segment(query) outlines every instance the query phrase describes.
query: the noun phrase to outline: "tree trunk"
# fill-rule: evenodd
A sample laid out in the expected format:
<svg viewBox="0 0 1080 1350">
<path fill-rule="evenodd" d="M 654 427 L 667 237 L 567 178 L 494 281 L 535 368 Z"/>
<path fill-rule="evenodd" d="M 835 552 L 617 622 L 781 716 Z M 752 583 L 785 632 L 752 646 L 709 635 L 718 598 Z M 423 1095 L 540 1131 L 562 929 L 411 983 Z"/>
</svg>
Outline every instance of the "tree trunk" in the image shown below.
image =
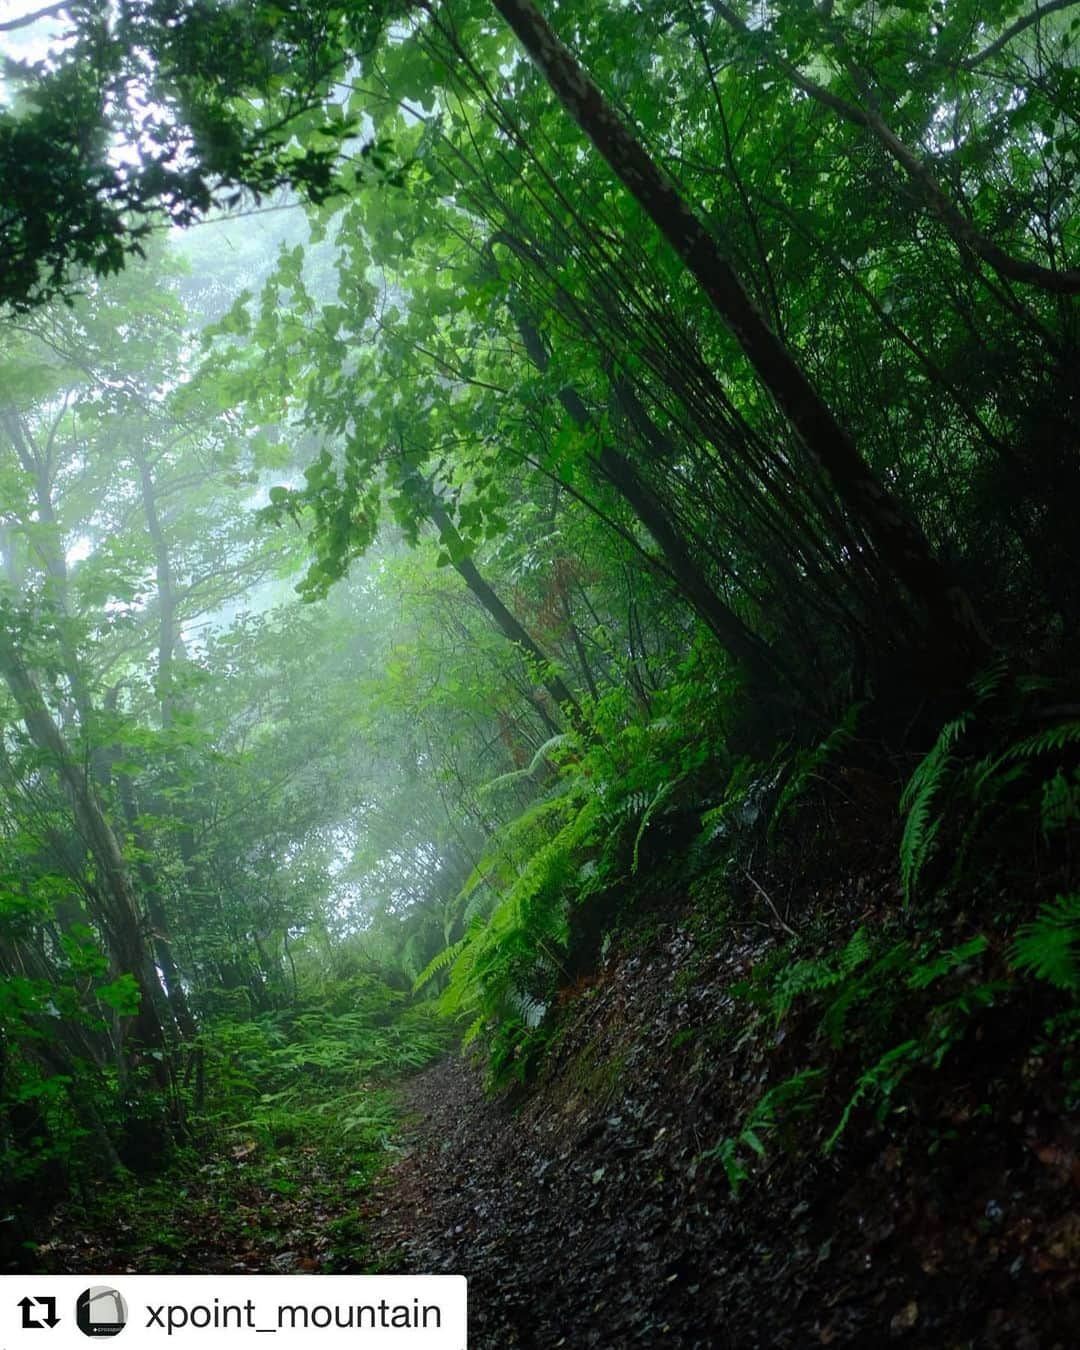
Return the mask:
<svg viewBox="0 0 1080 1350">
<path fill-rule="evenodd" d="M 508 23 L 559 100 L 685 264 L 743 350 L 749 362 L 856 523 L 862 529 L 885 568 L 897 578 L 926 613 L 930 639 L 947 681 L 965 678 L 987 653 L 986 641 L 966 595 L 934 555 L 922 531 L 885 489 L 790 353 L 760 314 L 730 263 L 672 181 L 636 139 L 530 0 L 491 0 L 494 7 Z"/>
<path fill-rule="evenodd" d="M 426 510 L 450 551 L 452 564 L 476 598 L 508 639 L 522 650 L 537 665 L 541 682 L 557 706 L 563 709 L 571 724 L 579 733 L 588 734 L 579 703 L 561 678 L 552 671 L 551 661 L 520 622 L 505 605 L 468 556 L 464 543 L 445 509 L 432 494 Z"/>
<path fill-rule="evenodd" d="M 180 1033 L 186 1037 L 194 1037 L 198 1030 L 190 1009 L 173 953 L 165 905 L 153 870 L 144 856 L 140 856 L 136 865 L 149 920 L 154 951 L 169 1006 Z M 140 825 L 131 782 L 127 775 L 119 775 L 117 787 L 126 822 L 134 844 L 140 855 L 144 855 L 149 851 L 150 843 Z"/>
<path fill-rule="evenodd" d="M 633 462 L 606 439 L 591 460 L 604 478 L 626 502 L 657 543 L 667 564 L 667 571 L 678 590 L 733 659 L 742 666 L 761 691 L 776 688 L 779 664 L 768 647 L 714 591 L 655 493 L 640 477 Z M 528 356 L 543 374 L 551 360 L 538 330 L 521 308 L 515 306 L 515 318 Z M 559 401 L 574 423 L 583 429 L 593 421 L 580 395 L 572 387 L 564 386 L 558 394 Z"/>
<path fill-rule="evenodd" d="M 47 593 L 64 619 L 71 617 L 68 567 L 60 538 L 52 496 L 53 484 L 49 455 L 40 450 L 19 413 L 13 408 L 7 408 L 0 418 L 21 466 L 33 482 L 34 499 L 39 523 L 49 532 L 39 539 L 36 549 L 47 575 Z M 58 634 L 58 641 L 74 703 L 84 734 L 88 734 L 92 711 L 92 702 L 75 646 L 66 625 L 60 624 Z"/>
<path fill-rule="evenodd" d="M 156 581 L 159 615 L 158 650 L 158 691 L 162 728 L 167 731 L 172 726 L 174 709 L 173 666 L 178 633 L 177 616 L 177 603 L 168 548 L 157 507 L 157 501 L 150 466 L 143 451 L 139 450 L 134 453 L 140 476 L 140 488 L 144 514 L 155 557 Z"/>
<path fill-rule="evenodd" d="M 143 935 L 138 907 L 117 839 L 97 800 L 90 782 L 81 770 L 8 633 L 0 625 L 0 674 L 8 685 L 33 743 L 48 757 L 71 804 L 75 823 L 95 863 L 102 924 L 116 972 L 132 974 L 140 993 L 139 1009 L 134 1019 L 134 1036 L 144 1049 L 162 1051 L 167 1047 L 157 1006 L 163 993 Z M 167 1065 L 159 1058 L 157 1075 L 162 1083 L 168 1080 Z"/>
</svg>

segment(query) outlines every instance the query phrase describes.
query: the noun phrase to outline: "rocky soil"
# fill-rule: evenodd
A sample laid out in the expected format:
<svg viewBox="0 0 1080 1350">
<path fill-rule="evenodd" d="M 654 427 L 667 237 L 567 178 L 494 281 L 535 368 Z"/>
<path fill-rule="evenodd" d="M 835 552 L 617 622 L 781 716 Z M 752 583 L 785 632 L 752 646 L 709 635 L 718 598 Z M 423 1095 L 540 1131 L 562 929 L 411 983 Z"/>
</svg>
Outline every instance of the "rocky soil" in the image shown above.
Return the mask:
<svg viewBox="0 0 1080 1350">
<path fill-rule="evenodd" d="M 770 1134 L 766 1155 L 736 1196 L 709 1150 L 733 1131 L 785 1054 L 795 1068 L 808 1052 L 815 1027 L 787 1026 L 788 1046 L 778 1046 L 772 1025 L 749 1017 L 731 990 L 783 935 L 768 914 L 714 943 L 691 920 L 658 925 L 636 949 L 608 961 L 576 994 L 540 1082 L 527 1093 L 488 1097 L 476 1066 L 452 1057 L 416 1076 L 402 1095 L 411 1125 L 405 1154 L 381 1181 L 371 1217 L 385 1270 L 465 1273 L 469 1278 L 471 1349 L 662 1346 L 701 1350 L 823 1346 L 990 1347 L 1027 1350 L 1073 1345 L 1080 1320 L 1080 1222 L 1075 1201 L 1080 1172 L 1077 1131 L 1042 1082 L 1038 1062 L 1017 1062 L 1006 1030 L 980 1023 L 979 1042 L 914 1089 L 911 1107 L 879 1129 L 871 1116 L 854 1120 L 840 1147 L 826 1157 L 819 1146 L 844 1103 L 824 1099 L 786 1134 Z M 860 920 L 875 923 L 874 907 L 864 907 Z"/>
</svg>

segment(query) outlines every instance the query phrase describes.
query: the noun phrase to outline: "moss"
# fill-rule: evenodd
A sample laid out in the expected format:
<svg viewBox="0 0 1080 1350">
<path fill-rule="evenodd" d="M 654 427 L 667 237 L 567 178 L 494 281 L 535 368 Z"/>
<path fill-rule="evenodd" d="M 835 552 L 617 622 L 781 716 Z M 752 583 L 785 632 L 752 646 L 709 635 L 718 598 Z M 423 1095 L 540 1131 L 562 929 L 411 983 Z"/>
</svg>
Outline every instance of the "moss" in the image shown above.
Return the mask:
<svg viewBox="0 0 1080 1350">
<path fill-rule="evenodd" d="M 570 1087 L 570 1100 L 581 1097 L 593 1107 L 607 1102 L 615 1096 L 626 1065 L 627 1055 L 625 1051 L 609 1056 L 593 1043 L 589 1043 L 570 1064 L 566 1074 L 566 1080 Z"/>
</svg>

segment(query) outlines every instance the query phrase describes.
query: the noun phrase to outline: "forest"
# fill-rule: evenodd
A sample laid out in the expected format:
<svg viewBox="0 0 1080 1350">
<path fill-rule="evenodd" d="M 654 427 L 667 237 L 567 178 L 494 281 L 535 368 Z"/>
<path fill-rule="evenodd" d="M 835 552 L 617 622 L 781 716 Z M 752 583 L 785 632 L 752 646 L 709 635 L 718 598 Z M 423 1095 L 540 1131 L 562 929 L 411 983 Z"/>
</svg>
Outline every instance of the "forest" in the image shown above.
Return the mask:
<svg viewBox="0 0 1080 1350">
<path fill-rule="evenodd" d="M 16 0 L 0 6 L 0 1264 L 3 1273 L 449 1273 L 468 1276 L 471 1347 L 1063 1347 L 1075 1342 L 1080 1292 L 1080 3 L 1064 0 Z"/>
</svg>

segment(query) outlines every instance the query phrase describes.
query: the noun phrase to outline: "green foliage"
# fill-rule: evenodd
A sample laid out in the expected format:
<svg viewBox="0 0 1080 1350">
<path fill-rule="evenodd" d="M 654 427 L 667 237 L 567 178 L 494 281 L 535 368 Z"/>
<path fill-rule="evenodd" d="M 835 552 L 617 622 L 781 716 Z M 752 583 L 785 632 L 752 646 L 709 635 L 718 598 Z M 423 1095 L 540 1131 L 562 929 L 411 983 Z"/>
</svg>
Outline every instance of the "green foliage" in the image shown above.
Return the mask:
<svg viewBox="0 0 1080 1350">
<path fill-rule="evenodd" d="M 909 987 L 918 990 L 927 988 L 942 976 L 982 955 L 988 947 L 988 940 L 984 935 L 980 934 L 967 942 L 948 950 L 933 958 L 915 965 L 908 978 Z"/>
<path fill-rule="evenodd" d="M 793 1085 L 810 1073 L 821 1101 L 838 1099 L 838 1112 L 819 1144 L 825 1153 L 833 1152 L 856 1120 L 867 1118 L 880 1128 L 892 1112 L 905 1109 L 915 1085 L 937 1071 L 990 1009 L 1014 994 L 1016 977 L 1031 976 L 1072 997 L 1080 987 L 1080 900 L 1073 891 L 1042 905 L 1037 917 L 1020 925 L 1007 947 L 1007 978 L 985 978 L 996 944 L 986 931 L 951 946 L 894 938 L 859 927 L 848 940 L 812 957 L 799 958 L 797 942 L 780 949 L 734 991 L 762 1010 L 776 1028 L 812 1017 L 820 1040 L 832 1048 L 831 1058 L 797 1073 Z M 928 863 L 948 837 L 955 852 L 948 885 L 969 885 L 969 860 L 977 856 L 982 867 L 1001 856 L 1002 842 L 1017 836 L 1052 846 L 1075 823 L 1076 722 L 1065 718 L 1031 733 L 1031 720 L 1046 720 L 1040 706 L 1050 687 L 1045 682 L 1011 681 L 1000 664 L 972 685 L 973 705 L 947 723 L 909 781 L 900 803 L 907 816 L 901 847 L 901 883 L 910 906 Z M 764 1157 L 760 1125 L 776 1128 L 778 1099 L 770 1091 L 751 1109 L 742 1128 L 708 1153 L 721 1162 L 735 1190 L 749 1177 L 749 1155 Z M 1067 1061 L 1074 1038 L 1068 1012 L 1049 1019 L 1045 1030 Z M 800 1112 L 797 1095 L 790 1116 Z M 991 824 L 1001 837 L 990 840 Z"/>
<path fill-rule="evenodd" d="M 98 987 L 96 993 L 99 1000 L 118 1015 L 130 1017 L 137 1014 L 141 998 L 141 992 L 135 978 L 130 974 L 125 973 L 112 982 Z"/>
<path fill-rule="evenodd" d="M 17 208 L 5 221 L 0 300 L 22 311 L 56 295 L 70 296 L 79 270 L 105 277 L 120 270 L 132 255 L 140 257 L 156 220 L 188 225 L 217 206 L 237 205 L 241 183 L 258 197 L 289 182 L 320 203 L 335 190 L 342 143 L 356 132 L 356 119 L 338 107 L 321 115 L 317 108 L 329 72 L 345 55 L 334 35 L 335 7 L 234 6 L 198 1 L 133 7 L 119 24 L 103 32 L 92 15 L 74 11 L 65 27 L 68 41 L 54 45 L 48 62 L 10 62 L 7 78 L 13 80 L 25 106 L 0 114 L 0 166 Z M 395 6 L 372 4 L 359 15 L 349 8 L 348 35 L 363 51 L 375 38 Z M 385 173 L 388 146 L 369 142 L 360 158 Z M 148 54 L 158 100 L 151 113 L 143 106 Z M 126 146 L 122 165 L 113 152 L 118 141 Z M 130 134 L 137 107 L 141 136 Z M 253 119 L 250 98 L 255 99 L 263 115 Z"/>
<path fill-rule="evenodd" d="M 569 909 L 572 901 L 586 893 L 593 880 L 583 876 L 584 858 L 594 843 L 601 815 L 596 799 L 562 787 L 555 797 L 523 814 L 497 841 L 468 886 L 498 884 L 497 901 L 486 919 L 474 915 L 456 950 L 441 1007 L 451 1017 L 468 1019 L 465 1044 L 486 1031 L 489 1041 L 494 1076 L 524 1076 L 531 1062 L 528 1043 L 543 1016 L 558 979 L 570 936 Z M 444 954 L 429 966 L 422 979 L 429 978 L 450 960 Z"/>
<path fill-rule="evenodd" d="M 723 1168 L 732 1191 L 737 1194 L 740 1187 L 751 1176 L 746 1164 L 747 1155 L 752 1154 L 762 1160 L 766 1155 L 766 1148 L 761 1136 L 789 1126 L 801 1116 L 813 1110 L 824 1074 L 822 1069 L 805 1069 L 772 1087 L 755 1104 L 736 1136 L 724 1140 L 697 1156 L 697 1163 L 717 1160 Z"/>
<path fill-rule="evenodd" d="M 359 985 L 352 987 L 352 1010 L 335 1014 L 323 1006 L 297 1006 L 248 1021 L 219 1021 L 202 1034 L 198 1049 L 204 1056 L 210 1095 L 202 1106 L 202 1119 L 216 1130 L 252 1135 L 266 1143 L 336 1145 L 351 1140 L 368 1147 L 383 1145 L 395 1118 L 385 1087 L 403 1074 L 417 1070 L 446 1050 L 447 1034 L 430 1004 L 408 1005 L 405 996 L 379 986 Z"/>
<path fill-rule="evenodd" d="M 627 811 L 638 818 L 638 824 L 633 839 L 631 873 L 637 874 L 639 866 L 639 857 L 642 838 L 653 814 L 660 804 L 674 792 L 677 783 L 665 782 L 660 784 L 652 795 L 646 800 L 638 793 L 626 803 Z"/>
<path fill-rule="evenodd" d="M 825 1141 L 824 1150 L 827 1154 L 833 1150 L 850 1121 L 853 1111 L 869 1097 L 879 1098 L 878 1117 L 879 1124 L 888 1108 L 895 1090 L 921 1057 L 920 1040 L 912 1038 L 892 1047 L 860 1075 L 835 1129 Z"/>
<path fill-rule="evenodd" d="M 1043 905 L 1036 919 L 1021 926 L 1012 948 L 1011 963 L 1018 970 L 1027 971 L 1061 989 L 1075 993 L 1080 992 L 1080 893 L 1071 892 Z"/>
<path fill-rule="evenodd" d="M 823 1064 L 804 1069 L 765 1093 L 750 1111 L 741 1130 L 702 1156 L 719 1159 L 734 1190 L 748 1179 L 748 1150 L 763 1159 L 762 1128 L 772 1131 L 795 1120 L 839 1092 L 843 1104 L 836 1122 L 820 1144 L 826 1154 L 833 1152 L 858 1113 L 869 1110 L 879 1126 L 896 1106 L 901 1087 L 916 1070 L 935 1072 L 982 1012 L 993 1006 L 1007 988 L 1004 982 L 974 978 L 989 953 L 989 939 L 981 933 L 952 948 L 918 949 L 908 939 L 891 940 L 860 927 L 843 945 L 814 958 L 792 961 L 790 948 L 783 948 L 751 980 L 733 987 L 733 992 L 763 1010 L 777 1028 L 796 1017 L 814 1019 L 819 1037 L 831 1050 Z M 857 1065 L 847 1082 L 835 1055 L 842 1047 L 855 1048 Z M 797 1131 L 788 1128 L 785 1140 L 795 1148 L 801 1144 Z M 927 992 L 944 980 L 945 991 L 928 997 Z M 852 1026 L 854 1009 L 862 1009 L 858 1024 Z"/>
<path fill-rule="evenodd" d="M 77 4 L 49 60 L 11 61 L 0 119 L 0 177 L 14 206 L 0 225 L 0 299 L 23 313 L 0 347 L 0 972 L 0 1143 L 26 1195 L 45 1170 L 103 1172 L 136 1155 L 151 1117 L 273 1136 L 377 1142 L 389 1126 L 381 1085 L 436 1053 L 442 1033 L 404 991 L 441 986 L 443 1009 L 488 1045 L 495 1077 L 525 1077 L 545 1043 L 559 986 L 594 962 L 640 894 L 683 896 L 690 877 L 764 847 L 856 740 L 893 760 L 930 709 L 954 710 L 904 789 L 900 880 L 912 929 L 873 924 L 788 948 L 746 991 L 774 1029 L 802 1017 L 829 1059 L 774 1087 L 717 1155 L 734 1179 L 804 1097 L 837 1098 L 835 1139 L 933 1070 L 997 993 L 967 975 L 1008 940 L 1014 977 L 1075 989 L 1074 881 L 1017 934 L 994 897 L 1008 856 L 1052 855 L 1045 877 L 1066 871 L 1080 810 L 1080 730 L 1069 680 L 1024 683 L 997 661 L 954 709 L 981 627 L 1024 668 L 1076 669 L 1076 332 L 1066 300 L 1075 288 L 1078 82 L 1072 21 L 1059 9 L 1011 32 L 1016 9 L 958 0 L 942 25 L 921 6 L 764 6 L 758 27 L 663 6 L 554 6 L 552 21 L 645 152 L 676 161 L 685 199 L 799 369 L 778 383 L 654 220 L 655 202 L 620 185 L 488 8 L 182 1 L 119 7 L 117 24 Z M 177 251 L 151 244 L 153 220 L 182 224 L 289 184 L 311 208 L 205 221 Z M 950 889 L 980 896 L 979 934 L 913 940 Z M 941 576 L 921 536 L 949 543 Z M 920 527 L 903 539 L 897 506 Z"/>
<path fill-rule="evenodd" d="M 1043 783 L 1040 817 L 1044 833 L 1049 836 L 1080 820 L 1080 770 L 1074 768 L 1068 776 L 1062 769 L 1058 769 L 1053 776 Z"/>
<path fill-rule="evenodd" d="M 771 1013 L 778 1023 L 787 1015 L 796 999 L 804 995 L 821 994 L 843 986 L 845 999 L 851 1000 L 851 990 L 862 987 L 862 981 L 854 981 L 851 976 L 872 956 L 873 948 L 865 928 L 859 928 L 840 952 L 822 958 L 801 960 L 784 964 L 770 983 L 765 993 L 765 999 Z M 735 993 L 743 992 L 752 996 L 758 991 L 752 986 L 735 986 Z"/>
<path fill-rule="evenodd" d="M 932 809 L 947 783 L 954 764 L 952 751 L 970 726 L 974 715 L 966 713 L 944 725 L 931 751 L 921 762 L 904 788 L 900 801 L 901 812 L 907 814 L 900 849 L 901 883 L 905 897 L 910 901 L 918 877 L 930 854 L 945 816 Z"/>
<path fill-rule="evenodd" d="M 731 843 L 741 832 L 753 832 L 764 816 L 763 803 L 767 802 L 775 787 L 780 771 L 772 771 L 748 756 L 740 756 L 732 766 L 718 803 L 707 810 L 701 816 L 702 840 L 709 844 L 720 842 Z"/>
<path fill-rule="evenodd" d="M 502 774 L 481 787 L 480 791 L 485 794 L 510 785 L 533 779 L 541 768 L 558 752 L 563 750 L 573 753 L 576 749 L 576 738 L 566 733 L 559 733 L 544 742 L 537 750 L 529 763 L 525 768 Z"/>
<path fill-rule="evenodd" d="M 617 894 L 643 873 L 643 854 L 658 823 L 727 756 L 706 734 L 700 690 L 689 680 L 677 680 L 658 695 L 651 719 L 627 716 L 625 699 L 612 693 L 591 708 L 595 738 L 585 745 L 565 734 L 542 746 L 538 754 L 555 752 L 562 762 L 555 782 L 495 836 L 461 892 L 466 916 L 463 935 L 434 957 L 415 984 L 418 989 L 449 968 L 449 979 L 440 1002 L 445 1013 L 465 1024 L 465 1043 L 484 1036 L 495 1081 L 527 1076 L 546 1039 L 545 1019 L 558 987 L 579 955 L 573 948 L 573 934 L 594 924 L 590 911 L 604 895 Z M 688 738 L 680 712 L 692 710 L 698 734 Z"/>
<path fill-rule="evenodd" d="M 815 748 L 798 750 L 785 768 L 783 785 L 780 789 L 770 816 L 768 834 L 770 841 L 774 839 L 777 829 L 791 808 L 805 793 L 826 767 L 835 762 L 851 745 L 855 737 L 859 719 L 865 707 L 865 703 L 859 702 L 852 705 L 833 729 Z"/>
<path fill-rule="evenodd" d="M 937 849 L 948 821 L 961 832 L 953 849 L 952 879 L 962 878 L 966 861 L 976 842 L 986 837 L 991 824 L 1008 830 L 1027 820 L 1036 821 L 1047 838 L 1066 827 L 1076 816 L 1074 761 L 1080 741 L 1080 723 L 1070 719 L 1059 720 L 1037 732 L 1021 733 L 1018 729 L 1040 713 L 1041 685 L 1031 689 L 1021 681 L 1007 682 L 1005 668 L 999 664 L 973 685 L 974 705 L 944 726 L 929 753 L 922 759 L 902 793 L 900 807 L 907 814 L 900 849 L 901 881 L 908 904 L 913 900 L 921 874 Z M 964 744 L 982 745 L 963 754 Z"/>
</svg>

